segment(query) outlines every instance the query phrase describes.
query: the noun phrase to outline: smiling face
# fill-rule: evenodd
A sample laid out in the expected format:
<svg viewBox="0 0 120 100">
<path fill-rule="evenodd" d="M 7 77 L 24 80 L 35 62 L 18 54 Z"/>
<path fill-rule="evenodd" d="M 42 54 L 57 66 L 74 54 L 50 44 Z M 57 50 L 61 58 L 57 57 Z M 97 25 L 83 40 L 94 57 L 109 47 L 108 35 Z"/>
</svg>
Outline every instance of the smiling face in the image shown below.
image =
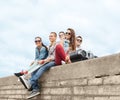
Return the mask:
<svg viewBox="0 0 120 100">
<path fill-rule="evenodd" d="M 60 40 L 61 40 L 65 39 L 65 34 L 62 32 L 60 32 L 59 35 Z"/>
<path fill-rule="evenodd" d="M 77 37 L 76 40 L 76 45 L 79 47 L 82 43 L 82 37 Z"/>
<path fill-rule="evenodd" d="M 66 39 L 69 40 L 70 40 L 71 36 L 71 31 L 69 30 L 67 30 L 66 35 Z"/>
<path fill-rule="evenodd" d="M 40 37 L 36 37 L 35 39 L 35 43 L 37 47 L 38 47 L 42 46 L 42 42 Z"/>
<path fill-rule="evenodd" d="M 57 38 L 57 37 L 56 33 L 52 32 L 51 32 L 49 36 L 50 43 L 51 42 L 55 42 Z"/>
</svg>

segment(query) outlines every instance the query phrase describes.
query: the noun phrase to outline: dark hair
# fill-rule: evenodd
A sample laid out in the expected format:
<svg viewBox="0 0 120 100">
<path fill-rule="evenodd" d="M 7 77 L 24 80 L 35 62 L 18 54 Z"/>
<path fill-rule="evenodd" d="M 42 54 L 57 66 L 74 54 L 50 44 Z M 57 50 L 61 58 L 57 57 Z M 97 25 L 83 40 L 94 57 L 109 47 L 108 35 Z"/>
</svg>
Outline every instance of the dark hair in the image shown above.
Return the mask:
<svg viewBox="0 0 120 100">
<path fill-rule="evenodd" d="M 64 31 L 60 31 L 59 34 L 62 33 L 65 35 Z"/>
<path fill-rule="evenodd" d="M 75 31 L 71 28 L 66 29 L 69 30 L 71 33 L 70 43 L 70 47 L 71 47 L 73 51 L 76 50 L 76 40 Z"/>
<path fill-rule="evenodd" d="M 42 44 L 42 46 L 46 48 L 47 52 L 48 52 L 48 50 L 47 46 L 43 44 L 42 39 L 42 38 L 38 36 L 39 37 L 35 37 L 35 39 L 39 38 L 41 40 Z"/>
<path fill-rule="evenodd" d="M 82 40 L 82 37 L 80 36 L 75 37 L 77 38 L 81 38 Z"/>
<path fill-rule="evenodd" d="M 56 32 L 52 32 L 49 34 L 54 34 L 55 37 L 57 37 L 57 36 Z"/>
<path fill-rule="evenodd" d="M 79 38 L 81 38 L 82 39 L 81 42 L 83 41 L 82 37 L 81 36 L 77 36 L 76 39 Z"/>
</svg>

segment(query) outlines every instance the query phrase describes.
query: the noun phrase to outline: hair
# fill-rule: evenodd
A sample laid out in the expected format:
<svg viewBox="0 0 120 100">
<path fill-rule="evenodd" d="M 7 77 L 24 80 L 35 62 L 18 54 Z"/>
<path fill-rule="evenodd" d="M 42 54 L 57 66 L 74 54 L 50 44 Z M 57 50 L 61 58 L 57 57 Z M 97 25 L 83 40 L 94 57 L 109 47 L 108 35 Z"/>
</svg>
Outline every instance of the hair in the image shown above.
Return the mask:
<svg viewBox="0 0 120 100">
<path fill-rule="evenodd" d="M 81 36 L 77 36 L 76 39 L 79 38 L 81 38 L 83 40 Z"/>
<path fill-rule="evenodd" d="M 75 37 L 77 38 L 81 38 L 82 40 L 82 37 L 80 36 Z"/>
<path fill-rule="evenodd" d="M 42 38 L 38 36 L 36 37 L 35 38 L 35 39 L 39 38 L 41 40 L 42 44 L 42 46 L 46 48 L 46 49 L 48 53 L 48 49 L 47 46 L 43 44 L 42 39 Z"/>
<path fill-rule="evenodd" d="M 65 35 L 64 31 L 60 31 L 59 34 L 62 33 Z"/>
<path fill-rule="evenodd" d="M 73 51 L 76 50 L 76 40 L 75 31 L 71 28 L 66 29 L 69 30 L 70 30 L 71 34 L 70 42 L 70 46 Z"/>
<path fill-rule="evenodd" d="M 52 32 L 49 34 L 54 34 L 55 37 L 57 37 L 57 33 L 56 32 Z"/>
</svg>

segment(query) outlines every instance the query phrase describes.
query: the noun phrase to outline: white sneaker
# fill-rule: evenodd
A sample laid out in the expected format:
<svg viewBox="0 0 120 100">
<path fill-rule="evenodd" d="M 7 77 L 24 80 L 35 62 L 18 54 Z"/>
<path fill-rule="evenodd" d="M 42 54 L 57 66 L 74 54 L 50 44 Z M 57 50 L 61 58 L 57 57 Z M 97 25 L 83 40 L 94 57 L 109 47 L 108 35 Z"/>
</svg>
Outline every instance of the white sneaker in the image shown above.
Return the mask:
<svg viewBox="0 0 120 100">
<path fill-rule="evenodd" d="M 21 82 L 24 86 L 26 89 L 30 89 L 31 87 L 31 85 L 29 81 L 24 78 L 24 76 L 20 76 L 19 78 Z"/>
<path fill-rule="evenodd" d="M 66 62 L 65 61 L 61 61 L 62 65 L 66 64 Z"/>
</svg>

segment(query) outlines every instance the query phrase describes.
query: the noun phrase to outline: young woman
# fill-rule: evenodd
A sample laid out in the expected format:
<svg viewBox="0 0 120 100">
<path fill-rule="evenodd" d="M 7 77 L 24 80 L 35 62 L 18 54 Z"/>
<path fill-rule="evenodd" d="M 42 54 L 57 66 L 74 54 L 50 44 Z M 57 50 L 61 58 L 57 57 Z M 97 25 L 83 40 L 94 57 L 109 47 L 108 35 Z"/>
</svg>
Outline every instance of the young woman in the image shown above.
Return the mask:
<svg viewBox="0 0 120 100">
<path fill-rule="evenodd" d="M 76 39 L 75 32 L 72 28 L 68 28 L 66 34 L 66 38 L 69 42 L 69 53 L 75 51 L 76 51 Z"/>
<path fill-rule="evenodd" d="M 19 72 L 20 73 L 13 73 L 18 77 L 25 74 L 29 74 L 33 72 L 41 66 L 39 65 L 43 62 L 43 58 L 44 60 L 48 55 L 48 50 L 46 46 L 42 43 L 42 38 L 40 37 L 36 37 L 35 40 L 36 47 L 35 50 L 35 59 L 31 64 L 29 68 L 27 70 Z"/>
<path fill-rule="evenodd" d="M 61 65 L 62 63 L 60 62 L 64 61 L 66 63 L 71 63 L 69 55 L 70 53 L 76 51 L 76 46 L 75 31 L 73 30 L 74 29 L 68 28 L 66 34 L 66 39 L 61 39 L 64 41 L 61 42 L 60 40 L 60 43 L 56 46 L 55 57 L 55 61 L 56 65 Z M 60 36 L 60 33 L 59 34 Z"/>
</svg>

